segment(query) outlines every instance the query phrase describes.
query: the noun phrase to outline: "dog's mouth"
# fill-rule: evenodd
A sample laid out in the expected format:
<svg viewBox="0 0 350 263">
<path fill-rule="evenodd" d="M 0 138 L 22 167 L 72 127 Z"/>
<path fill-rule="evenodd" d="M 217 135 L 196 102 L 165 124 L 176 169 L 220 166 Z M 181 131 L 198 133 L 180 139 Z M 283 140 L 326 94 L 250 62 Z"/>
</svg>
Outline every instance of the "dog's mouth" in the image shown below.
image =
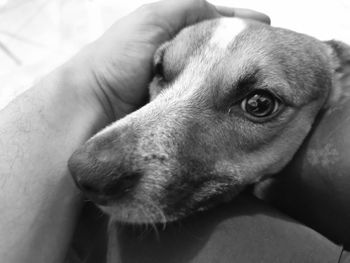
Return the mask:
<svg viewBox="0 0 350 263">
<path fill-rule="evenodd" d="M 88 191 L 83 191 L 87 198 L 93 202 L 109 215 L 112 221 L 136 224 L 164 224 L 170 222 L 179 220 L 197 212 L 209 209 L 220 203 L 232 200 L 240 191 L 243 188 L 228 181 L 223 182 L 212 180 L 194 184 L 185 182 L 177 182 L 176 184 L 160 185 L 155 182 L 146 184 L 142 178 L 136 186 L 127 188 L 121 193 L 92 193 Z"/>
<path fill-rule="evenodd" d="M 163 205 L 158 203 L 157 200 L 134 200 L 126 203 L 122 203 L 109 199 L 105 204 L 96 203 L 100 208 L 103 211 L 109 215 L 111 220 L 117 222 L 136 224 L 163 224 L 180 220 L 200 211 L 205 211 L 220 203 L 232 200 L 237 193 L 232 191 L 227 193 L 223 193 L 219 195 L 211 196 L 192 204 L 189 208 L 184 201 L 181 206 L 181 209 L 177 209 L 168 205 L 164 207 Z"/>
<path fill-rule="evenodd" d="M 124 180 L 118 184 L 113 183 L 111 186 L 107 186 L 103 191 L 96 191 L 96 188 L 92 188 L 87 185 L 82 186 L 82 184 L 77 180 L 75 176 L 73 176 L 75 184 L 81 189 L 85 197 L 94 203 L 99 206 L 108 206 L 112 205 L 116 202 L 122 202 L 127 199 L 130 194 L 129 193 L 133 191 L 134 180 Z"/>
</svg>

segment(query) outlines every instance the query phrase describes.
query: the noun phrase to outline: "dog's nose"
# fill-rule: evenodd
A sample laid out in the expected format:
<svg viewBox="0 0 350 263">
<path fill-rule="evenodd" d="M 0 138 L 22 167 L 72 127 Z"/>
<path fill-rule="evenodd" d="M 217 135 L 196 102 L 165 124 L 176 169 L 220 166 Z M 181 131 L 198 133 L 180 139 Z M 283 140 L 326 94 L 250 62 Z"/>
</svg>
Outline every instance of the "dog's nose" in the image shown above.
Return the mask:
<svg viewBox="0 0 350 263">
<path fill-rule="evenodd" d="M 125 165 L 121 157 L 116 156 L 116 152 L 110 147 L 108 147 L 108 143 L 102 143 L 91 142 L 93 143 L 88 143 L 73 153 L 68 163 L 69 169 L 76 184 L 87 196 L 87 197 L 100 204 L 104 204 L 122 197 L 134 187 L 139 177 L 140 177 L 138 173 L 132 172 L 127 169 L 124 169 Z"/>
</svg>

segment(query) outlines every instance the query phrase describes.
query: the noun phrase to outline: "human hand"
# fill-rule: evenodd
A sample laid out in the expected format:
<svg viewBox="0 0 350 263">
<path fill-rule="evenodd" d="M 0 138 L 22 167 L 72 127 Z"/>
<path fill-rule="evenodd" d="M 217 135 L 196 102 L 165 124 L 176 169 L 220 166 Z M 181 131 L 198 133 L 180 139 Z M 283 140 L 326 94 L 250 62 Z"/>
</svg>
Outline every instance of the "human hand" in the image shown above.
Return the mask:
<svg viewBox="0 0 350 263">
<path fill-rule="evenodd" d="M 251 10 L 225 7 L 216 7 L 203 0 L 167 0 L 144 5 L 129 15 L 116 22 L 105 34 L 82 51 L 73 61 L 80 67 L 79 71 L 85 70 L 86 81 L 83 85 L 85 89 L 84 93 L 92 94 L 94 106 L 102 107 L 109 121 L 113 121 L 135 110 L 144 103 L 147 97 L 147 88 L 152 76 L 152 61 L 155 50 L 164 42 L 170 39 L 183 28 L 197 22 L 222 16 L 234 16 L 255 19 L 266 23 L 270 22 L 269 17 L 265 15 Z"/>
</svg>

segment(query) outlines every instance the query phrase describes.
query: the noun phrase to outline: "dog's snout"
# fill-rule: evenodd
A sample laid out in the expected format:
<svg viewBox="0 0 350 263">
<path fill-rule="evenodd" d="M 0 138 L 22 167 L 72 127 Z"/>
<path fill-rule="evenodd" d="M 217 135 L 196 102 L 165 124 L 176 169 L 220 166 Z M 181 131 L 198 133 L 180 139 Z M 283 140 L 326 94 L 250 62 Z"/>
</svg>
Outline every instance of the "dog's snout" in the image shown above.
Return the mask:
<svg viewBox="0 0 350 263">
<path fill-rule="evenodd" d="M 87 196 L 87 197 L 100 204 L 105 204 L 110 201 L 118 199 L 124 196 L 128 192 L 132 190 L 138 180 L 139 176 L 138 173 L 124 170 L 121 158 L 115 157 L 116 153 L 107 147 L 100 147 L 96 146 L 96 143 L 89 143 L 76 151 L 71 157 L 68 163 L 69 169 L 76 184 Z"/>
</svg>

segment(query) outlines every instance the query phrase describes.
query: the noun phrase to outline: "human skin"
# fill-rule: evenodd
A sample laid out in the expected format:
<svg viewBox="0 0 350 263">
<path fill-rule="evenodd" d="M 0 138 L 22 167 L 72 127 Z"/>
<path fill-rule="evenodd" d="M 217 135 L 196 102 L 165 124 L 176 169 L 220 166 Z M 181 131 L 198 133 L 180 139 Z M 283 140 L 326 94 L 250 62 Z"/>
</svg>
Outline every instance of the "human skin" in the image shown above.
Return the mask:
<svg viewBox="0 0 350 263">
<path fill-rule="evenodd" d="M 145 5 L 116 23 L 99 39 L 86 47 L 69 61 L 45 77 L 36 85 L 10 103 L 0 114 L 0 212 L 0 257 L 2 262 L 13 263 L 40 263 L 63 262 L 74 231 L 83 199 L 74 185 L 67 168 L 67 161 L 74 150 L 101 128 L 131 112 L 145 103 L 147 96 L 147 85 L 152 76 L 151 62 L 154 52 L 160 44 L 174 36 L 181 28 L 202 20 L 218 17 L 222 15 L 253 18 L 269 24 L 269 17 L 249 10 L 216 7 L 202 0 L 172 0 Z"/>
</svg>

